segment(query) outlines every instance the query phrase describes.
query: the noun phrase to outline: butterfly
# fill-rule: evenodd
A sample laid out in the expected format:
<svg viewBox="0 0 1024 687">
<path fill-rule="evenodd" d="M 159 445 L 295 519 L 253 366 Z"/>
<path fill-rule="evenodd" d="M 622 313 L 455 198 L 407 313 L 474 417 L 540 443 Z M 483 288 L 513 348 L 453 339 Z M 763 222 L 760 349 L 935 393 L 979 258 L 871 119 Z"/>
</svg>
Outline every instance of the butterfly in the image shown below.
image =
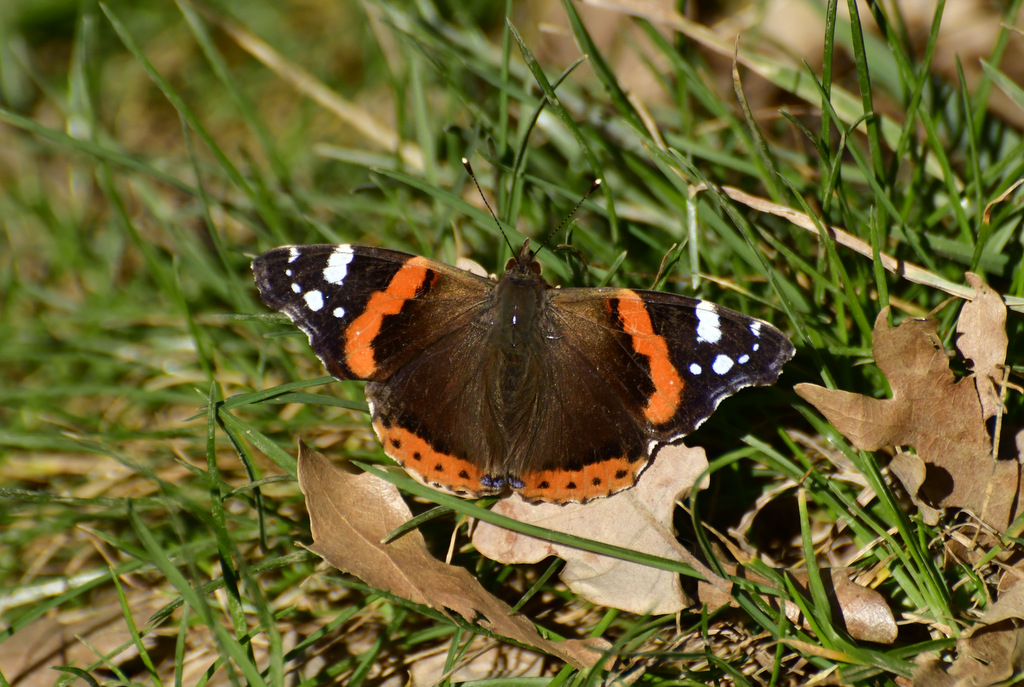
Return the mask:
<svg viewBox="0 0 1024 687">
<path fill-rule="evenodd" d="M 366 380 L 365 392 L 375 432 L 387 454 L 422 483 L 467 498 L 514 492 L 532 501 L 581 502 L 632 487 L 658 447 L 687 435 L 708 418 L 723 399 L 745 387 L 774 384 L 795 351 L 787 337 L 771 324 L 710 302 L 664 292 L 618 288 L 555 288 L 548 284 L 527 239 L 496 280 L 429 259 L 386 248 L 343 244 L 280 246 L 256 258 L 251 264 L 262 299 L 269 307 L 284 313 L 307 334 L 312 348 L 331 374 L 340 380 Z"/>
</svg>

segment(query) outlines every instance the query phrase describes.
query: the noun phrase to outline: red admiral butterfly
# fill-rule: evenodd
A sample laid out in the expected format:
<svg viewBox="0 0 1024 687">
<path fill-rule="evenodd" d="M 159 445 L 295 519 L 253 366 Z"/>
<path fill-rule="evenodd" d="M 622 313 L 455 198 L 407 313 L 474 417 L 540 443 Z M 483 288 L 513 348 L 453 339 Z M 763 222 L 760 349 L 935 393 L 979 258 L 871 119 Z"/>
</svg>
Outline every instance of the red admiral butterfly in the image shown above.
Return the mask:
<svg viewBox="0 0 1024 687">
<path fill-rule="evenodd" d="M 577 503 L 632 487 L 657 447 L 690 433 L 708 418 L 722 400 L 743 387 L 772 385 L 795 352 L 791 342 L 773 325 L 712 303 L 667 293 L 619 288 L 553 288 L 543 278 L 528 240 L 496 281 L 435 261 L 384 248 L 346 245 L 281 246 L 252 261 L 256 282 L 265 304 L 288 315 L 308 336 L 312 348 L 335 378 L 368 380 L 365 390 L 374 429 L 387 454 L 425 484 L 469 498 L 513 490 L 530 500 Z"/>
</svg>

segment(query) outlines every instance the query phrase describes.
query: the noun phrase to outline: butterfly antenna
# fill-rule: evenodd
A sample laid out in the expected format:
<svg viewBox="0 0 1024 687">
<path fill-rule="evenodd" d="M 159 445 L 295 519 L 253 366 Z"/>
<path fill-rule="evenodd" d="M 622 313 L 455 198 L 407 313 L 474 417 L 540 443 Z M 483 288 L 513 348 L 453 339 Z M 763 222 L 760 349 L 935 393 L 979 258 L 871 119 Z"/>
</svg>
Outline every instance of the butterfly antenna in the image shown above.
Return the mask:
<svg viewBox="0 0 1024 687">
<path fill-rule="evenodd" d="M 547 245 L 550 240 L 567 224 L 578 211 L 582 205 L 587 199 L 602 183 L 602 179 L 599 178 L 594 180 L 589 190 L 583 196 L 572 210 L 548 235 L 545 239 L 542 245 Z"/>
<path fill-rule="evenodd" d="M 482 200 L 495 222 L 498 229 L 510 250 L 512 255 L 516 255 L 517 251 L 511 244 L 501 225 L 499 220 L 490 205 L 473 171 L 470 163 L 468 159 L 463 157 L 461 161 L 476 187 Z"/>
</svg>

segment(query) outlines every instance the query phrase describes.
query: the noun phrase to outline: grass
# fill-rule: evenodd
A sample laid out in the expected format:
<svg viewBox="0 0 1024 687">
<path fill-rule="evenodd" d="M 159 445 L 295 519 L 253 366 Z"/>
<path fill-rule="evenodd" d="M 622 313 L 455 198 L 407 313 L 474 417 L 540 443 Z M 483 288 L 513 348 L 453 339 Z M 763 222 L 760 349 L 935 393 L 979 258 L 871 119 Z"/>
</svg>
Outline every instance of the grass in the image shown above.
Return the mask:
<svg viewBox="0 0 1024 687">
<path fill-rule="evenodd" d="M 877 253 L 888 252 L 957 285 L 973 269 L 1010 298 L 1024 295 L 1017 195 L 983 211 L 1024 173 L 1020 119 L 1024 99 L 999 65 L 1015 34 L 1003 28 L 980 75 L 960 84 L 932 63 L 943 47 L 936 22 L 911 44 L 904 18 L 877 7 L 854 18 L 829 10 L 822 69 L 779 55 L 753 31 L 738 44 L 738 82 L 730 73 L 734 45 L 672 15 L 577 14 L 581 6 L 563 2 L 564 36 L 537 31 L 538 17 L 494 5 L 480 10 L 417 3 L 306 3 L 288 13 L 272 5 L 224 3 L 218 15 L 183 1 L 152 3 L 11 3 L 0 12 L 0 183 L 0 340 L 0 585 L 3 589 L 0 684 L 34 664 L 43 683 L 285 684 L 285 674 L 304 676 L 302 684 L 403 682 L 417 655 L 440 653 L 452 668 L 472 641 L 473 631 L 330 570 L 293 542 L 309 540 L 308 522 L 294 477 L 294 441 L 301 436 L 336 458 L 385 461 L 370 434 L 359 384 L 328 383 L 301 335 L 259 304 L 248 266 L 251 256 L 280 243 L 343 241 L 387 246 L 450 261 L 465 254 L 498 273 L 507 251 L 458 161 L 469 156 L 504 225 L 540 240 L 600 176 L 605 183 L 541 257 L 551 280 L 567 285 L 612 284 L 692 293 L 772 321 L 792 335 L 799 351 L 777 387 L 738 394 L 691 438 L 712 457 L 712 484 L 677 521 L 685 544 L 712 564 L 721 553 L 711 534 L 746 522 L 740 549 L 761 554 L 746 563 L 801 604 L 809 624 L 793 625 L 742 580 L 733 589 L 738 611 L 694 608 L 675 617 L 639 617 L 587 605 L 559 584 L 549 561 L 533 566 L 498 566 L 461 547 L 454 558 L 510 604 L 530 595 L 523 612 L 562 636 L 605 635 L 623 658 L 616 671 L 643 664 L 642 684 L 790 684 L 835 670 L 846 684 L 889 684 L 912 673 L 915 654 L 950 648 L 991 589 L 983 574 L 943 560 L 943 542 L 961 515 L 927 527 L 888 479 L 885 456 L 856 452 L 790 390 L 800 380 L 883 397 L 888 384 L 870 362 L 871 324 L 883 304 L 915 317 L 934 311 L 948 337 L 959 309 L 941 290 L 885 273 Z M 854 565 L 908 621 L 892 647 L 853 639 L 836 624 L 814 573 L 807 604 L 777 568 L 805 567 Z M 732 186 L 840 227 L 871 244 L 875 260 L 727 199 L 719 186 Z M 420 528 L 442 558 L 461 506 L 453 517 L 431 519 Z M 1003 87 L 1019 117 L 998 117 L 989 104 Z M 1010 318 L 1011 363 L 1019 370 L 1020 320 Z M 575 684 L 598 679 L 565 669 L 555 680 Z M 612 46 L 603 37 L 608 22 L 627 35 Z M 1003 15 L 1013 25 L 1020 1 Z"/>
</svg>

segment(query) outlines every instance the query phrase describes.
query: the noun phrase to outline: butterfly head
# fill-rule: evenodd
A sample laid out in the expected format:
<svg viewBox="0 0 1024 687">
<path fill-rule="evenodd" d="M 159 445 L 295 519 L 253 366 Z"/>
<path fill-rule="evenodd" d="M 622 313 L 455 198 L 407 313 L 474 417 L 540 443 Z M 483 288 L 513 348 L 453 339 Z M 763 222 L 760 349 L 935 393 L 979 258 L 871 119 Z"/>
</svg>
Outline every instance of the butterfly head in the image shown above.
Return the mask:
<svg viewBox="0 0 1024 687">
<path fill-rule="evenodd" d="M 535 279 L 539 278 L 541 273 L 541 265 L 536 259 L 536 251 L 530 249 L 530 241 L 527 237 L 524 241 L 517 255 L 509 259 L 505 265 L 505 273 L 513 276 L 528 277 Z"/>
</svg>

